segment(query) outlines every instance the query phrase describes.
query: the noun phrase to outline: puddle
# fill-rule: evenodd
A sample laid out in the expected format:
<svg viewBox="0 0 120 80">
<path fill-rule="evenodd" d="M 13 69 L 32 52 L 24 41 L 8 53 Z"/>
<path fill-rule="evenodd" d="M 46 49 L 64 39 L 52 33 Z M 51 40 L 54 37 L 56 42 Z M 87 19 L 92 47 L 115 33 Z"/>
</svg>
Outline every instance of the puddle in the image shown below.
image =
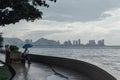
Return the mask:
<svg viewBox="0 0 120 80">
<path fill-rule="evenodd" d="M 63 78 L 59 76 L 53 75 L 50 76 L 49 77 L 48 75 L 47 80 L 69 80 L 64 78 Z"/>
</svg>

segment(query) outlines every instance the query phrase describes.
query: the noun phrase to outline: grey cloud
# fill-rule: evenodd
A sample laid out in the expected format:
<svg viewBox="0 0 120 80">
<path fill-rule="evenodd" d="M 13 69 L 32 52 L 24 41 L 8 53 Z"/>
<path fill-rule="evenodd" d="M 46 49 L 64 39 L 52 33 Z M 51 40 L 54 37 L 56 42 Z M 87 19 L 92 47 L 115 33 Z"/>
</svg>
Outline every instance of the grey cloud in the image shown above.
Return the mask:
<svg viewBox="0 0 120 80">
<path fill-rule="evenodd" d="M 53 31 L 33 31 L 28 34 L 25 35 L 24 38 L 29 39 L 31 39 L 31 37 L 34 41 L 38 39 L 43 38 L 46 36 L 51 35 L 55 33 L 62 33 L 62 31 L 56 30 L 57 31 L 51 30 Z"/>
<path fill-rule="evenodd" d="M 44 18 L 45 19 L 59 21 L 85 21 L 98 20 L 100 16 L 103 12 L 111 9 L 120 7 L 120 0 L 57 0 L 57 3 L 53 4 L 55 3 L 50 4 L 50 8 L 46 9 L 43 9 L 44 15 L 43 19 Z"/>
</svg>

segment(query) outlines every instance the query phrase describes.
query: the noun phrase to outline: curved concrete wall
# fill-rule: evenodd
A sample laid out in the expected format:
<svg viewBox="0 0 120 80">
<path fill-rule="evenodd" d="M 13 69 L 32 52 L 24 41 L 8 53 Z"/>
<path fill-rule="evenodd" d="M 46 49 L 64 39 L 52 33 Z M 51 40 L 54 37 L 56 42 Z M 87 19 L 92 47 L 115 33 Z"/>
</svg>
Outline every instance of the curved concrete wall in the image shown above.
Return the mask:
<svg viewBox="0 0 120 80">
<path fill-rule="evenodd" d="M 30 54 L 31 61 L 37 62 L 48 63 L 46 64 L 56 65 L 72 69 L 76 71 L 80 72 L 84 74 L 90 78 L 92 79 L 90 80 L 118 80 L 116 79 L 112 76 L 112 75 L 100 68 L 94 65 L 83 61 L 71 59 L 58 57 L 47 56 L 39 55 Z"/>
</svg>

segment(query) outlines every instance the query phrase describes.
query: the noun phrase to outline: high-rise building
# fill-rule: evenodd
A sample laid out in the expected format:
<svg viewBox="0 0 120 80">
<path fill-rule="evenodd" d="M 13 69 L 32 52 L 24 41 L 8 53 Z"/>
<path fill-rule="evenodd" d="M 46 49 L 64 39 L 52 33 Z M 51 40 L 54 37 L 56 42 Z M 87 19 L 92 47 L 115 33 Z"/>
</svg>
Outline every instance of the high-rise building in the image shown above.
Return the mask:
<svg viewBox="0 0 120 80">
<path fill-rule="evenodd" d="M 104 39 L 102 40 L 98 40 L 98 46 L 104 46 Z"/>
<path fill-rule="evenodd" d="M 77 44 L 76 43 L 74 39 L 73 41 L 73 45 Z"/>
<path fill-rule="evenodd" d="M 67 46 L 68 44 L 67 40 L 66 42 L 65 40 L 63 45 Z"/>
<path fill-rule="evenodd" d="M 95 40 L 89 40 L 89 41 L 88 45 L 93 46 L 97 45 L 96 44 Z"/>
<path fill-rule="evenodd" d="M 78 39 L 78 45 L 81 45 L 81 41 L 82 40 Z"/>
<path fill-rule="evenodd" d="M 75 44 L 76 45 L 78 45 L 78 41 L 76 39 Z"/>
<path fill-rule="evenodd" d="M 71 41 L 69 39 L 68 41 L 68 45 L 72 45 Z"/>
<path fill-rule="evenodd" d="M 69 40 L 67 41 L 65 41 L 64 44 L 65 45 L 69 46 L 72 45 L 71 41 Z"/>
<path fill-rule="evenodd" d="M 57 43 L 59 46 L 61 44 L 59 40 L 58 39 Z"/>
</svg>

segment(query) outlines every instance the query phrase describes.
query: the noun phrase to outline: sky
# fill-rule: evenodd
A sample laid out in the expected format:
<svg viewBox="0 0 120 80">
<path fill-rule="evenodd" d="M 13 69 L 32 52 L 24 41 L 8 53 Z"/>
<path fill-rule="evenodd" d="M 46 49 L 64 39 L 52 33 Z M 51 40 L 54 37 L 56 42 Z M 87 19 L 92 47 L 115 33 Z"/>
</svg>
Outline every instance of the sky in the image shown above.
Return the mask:
<svg viewBox="0 0 120 80">
<path fill-rule="evenodd" d="M 62 42 L 66 40 L 74 40 L 81 39 L 81 42 L 85 44 L 86 43 L 90 40 L 99 40 L 103 39 L 105 40 L 105 44 L 110 45 L 120 45 L 120 4 L 120 0 L 57 0 L 57 2 L 56 3 L 48 2 L 50 5 L 50 7 L 48 8 L 41 8 L 39 9 L 43 11 L 43 18 L 39 20 L 35 20 L 34 22 L 27 22 L 23 20 L 22 20 L 18 23 L 14 24 L 16 25 L 11 24 L 4 27 L 0 27 L 0 31 L 3 32 L 3 36 L 6 37 L 10 37 L 19 38 L 23 40 L 27 39 L 31 39 L 34 41 L 35 41 L 41 38 L 45 38 L 55 40 L 59 40 Z"/>
</svg>

